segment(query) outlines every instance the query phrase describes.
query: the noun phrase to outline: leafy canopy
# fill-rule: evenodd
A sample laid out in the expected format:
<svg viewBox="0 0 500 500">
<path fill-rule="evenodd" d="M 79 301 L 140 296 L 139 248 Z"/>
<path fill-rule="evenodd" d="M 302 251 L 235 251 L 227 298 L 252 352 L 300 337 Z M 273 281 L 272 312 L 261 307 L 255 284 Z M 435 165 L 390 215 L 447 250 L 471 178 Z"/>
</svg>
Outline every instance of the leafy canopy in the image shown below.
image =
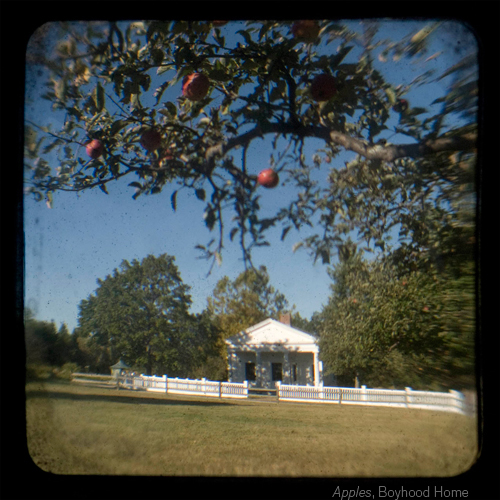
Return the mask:
<svg viewBox="0 0 500 500">
<path fill-rule="evenodd" d="M 459 382 L 464 386 L 474 387 L 474 337 L 475 333 L 474 300 L 474 279 L 470 270 L 459 278 L 426 270 L 408 271 L 388 258 L 367 262 L 360 254 L 356 254 L 329 271 L 333 280 L 332 293 L 327 304 L 320 313 L 320 349 L 329 371 L 350 382 L 355 379 L 372 386 L 410 386 L 423 388 L 452 387 Z"/>
<path fill-rule="evenodd" d="M 218 262 L 227 239 L 240 243 L 246 265 L 251 262 L 251 250 L 257 246 L 269 245 L 268 230 L 281 226 L 282 240 L 294 229 L 312 228 L 299 244 L 326 264 L 352 238 L 357 244 L 384 249 L 395 231 L 406 253 L 434 247 L 425 228 L 429 223 L 440 231 L 456 218 L 452 195 L 458 191 L 473 194 L 476 136 L 477 88 L 477 64 L 474 40 L 466 28 L 451 23 L 452 29 L 461 31 L 469 50 L 453 60 L 454 46 L 429 55 L 431 41 L 450 33 L 450 23 L 419 24 L 416 29 L 394 31 L 394 39 L 388 39 L 393 21 L 348 22 L 319 20 L 317 37 L 295 37 L 293 22 L 253 21 L 232 23 L 175 21 L 63 23 L 49 27 L 60 29 L 54 51 L 41 54 L 29 47 L 27 62 L 44 66 L 45 88 L 42 98 L 51 103 L 55 120 L 26 124 L 25 161 L 28 189 L 38 199 L 52 203 L 56 191 L 83 191 L 98 187 L 106 193 L 115 181 L 126 177 L 136 196 L 159 193 L 169 185 L 172 207 L 177 208 L 177 192 L 188 189 L 204 204 L 204 224 L 218 235 L 199 247 L 204 256 Z M 269 192 L 255 183 L 258 172 L 246 150 L 264 139 L 271 145 L 270 164 L 280 175 L 281 206 L 270 215 L 261 208 Z M 182 94 L 182 81 L 191 73 L 202 73 L 209 79 L 208 93 L 199 100 L 190 100 Z M 335 92 L 329 100 L 316 101 L 310 89 L 314 78 L 325 73 L 335 78 Z M 153 128 L 161 134 L 161 147 L 149 151 L 141 145 L 142 133 Z M 423 68 L 408 84 L 400 81 L 401 62 Z M 84 149 L 89 140 L 101 140 L 104 154 L 92 160 Z M 449 81 L 446 93 L 436 98 L 429 86 Z M 419 91 L 419 99 L 426 107 L 411 104 Z M 316 148 L 311 163 L 307 148 Z"/>
<path fill-rule="evenodd" d="M 131 365 L 145 370 L 147 374 L 158 373 L 167 373 L 171 376 L 185 375 L 198 363 L 202 361 L 210 348 L 210 343 L 216 342 L 218 334 L 203 317 L 192 316 L 189 312 L 191 301 L 188 286 L 183 283 L 173 257 L 164 254 L 157 257 L 149 255 L 140 262 L 135 260 L 130 263 L 126 260 L 110 275 L 103 280 L 99 279 L 97 291 L 79 304 L 79 333 L 92 337 L 93 343 L 107 348 L 111 359 L 116 360 L 122 358 Z"/>
<path fill-rule="evenodd" d="M 278 319 L 280 313 L 285 312 L 288 307 L 288 302 L 284 295 L 277 290 L 271 285 L 269 276 L 265 267 L 261 266 L 258 270 L 248 269 L 240 274 L 233 282 L 227 276 L 219 280 L 211 296 L 207 300 L 208 304 L 207 309 L 221 333 L 222 336 L 226 338 L 233 335 L 270 317 Z"/>
</svg>

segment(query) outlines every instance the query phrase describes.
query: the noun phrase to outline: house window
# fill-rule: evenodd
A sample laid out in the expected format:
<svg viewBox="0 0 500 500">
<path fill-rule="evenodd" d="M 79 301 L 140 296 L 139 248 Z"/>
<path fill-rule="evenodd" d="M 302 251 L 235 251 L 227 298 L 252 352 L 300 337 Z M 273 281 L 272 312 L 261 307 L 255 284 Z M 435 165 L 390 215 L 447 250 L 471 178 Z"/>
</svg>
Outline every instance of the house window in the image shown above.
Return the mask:
<svg viewBox="0 0 500 500">
<path fill-rule="evenodd" d="M 293 364 L 292 367 L 292 379 L 294 383 L 297 382 L 297 364 Z"/>
<path fill-rule="evenodd" d="M 282 381 L 282 363 L 272 363 L 272 381 Z"/>
<path fill-rule="evenodd" d="M 256 367 L 255 363 L 251 362 L 247 362 L 245 366 L 245 380 L 252 382 L 256 380 Z"/>
</svg>

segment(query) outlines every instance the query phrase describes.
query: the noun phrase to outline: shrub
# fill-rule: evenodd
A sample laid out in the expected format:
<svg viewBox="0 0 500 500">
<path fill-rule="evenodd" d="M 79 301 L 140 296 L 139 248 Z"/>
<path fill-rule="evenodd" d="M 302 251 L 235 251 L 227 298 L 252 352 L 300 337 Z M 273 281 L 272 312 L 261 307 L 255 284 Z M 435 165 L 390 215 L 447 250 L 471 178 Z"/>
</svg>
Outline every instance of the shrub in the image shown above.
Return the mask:
<svg viewBox="0 0 500 500">
<path fill-rule="evenodd" d="M 62 368 L 58 368 L 54 369 L 54 373 L 58 378 L 66 380 L 71 380 L 73 373 L 74 373 L 80 370 L 79 369 L 78 365 L 74 363 L 68 362 L 63 365 Z"/>
<path fill-rule="evenodd" d="M 26 367 L 26 380 L 45 380 L 50 379 L 53 375 L 53 368 L 47 365 L 31 364 L 27 364 Z"/>
</svg>

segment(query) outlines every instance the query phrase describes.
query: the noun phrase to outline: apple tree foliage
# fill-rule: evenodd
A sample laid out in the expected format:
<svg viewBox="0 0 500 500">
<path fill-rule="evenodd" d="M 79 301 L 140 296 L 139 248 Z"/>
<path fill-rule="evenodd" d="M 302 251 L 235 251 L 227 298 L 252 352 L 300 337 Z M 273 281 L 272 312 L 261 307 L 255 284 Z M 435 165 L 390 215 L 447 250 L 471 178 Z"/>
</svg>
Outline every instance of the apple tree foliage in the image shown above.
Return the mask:
<svg viewBox="0 0 500 500">
<path fill-rule="evenodd" d="M 269 245 L 269 233 L 274 227 L 284 240 L 291 230 L 309 229 L 298 245 L 308 250 L 313 258 L 329 264 L 332 256 L 347 257 L 351 244 L 385 250 L 392 235 L 397 234 L 400 256 L 412 263 L 422 258 L 438 259 L 447 253 L 471 251 L 471 235 L 459 223 L 464 202 L 473 205 L 477 132 L 476 121 L 478 91 L 475 46 L 437 73 L 428 66 L 437 60 L 447 62 L 447 54 L 429 54 L 428 45 L 444 26 L 432 22 L 389 40 L 391 21 L 350 23 L 320 19 L 318 36 L 313 41 L 294 37 L 290 22 L 258 21 L 220 23 L 207 21 L 177 21 L 60 23 L 61 36 L 54 49 L 27 59 L 44 67 L 46 90 L 42 97 L 52 103 L 53 111 L 64 117 L 57 129 L 52 123 L 26 123 L 25 162 L 27 188 L 37 199 L 51 201 L 58 190 L 78 192 L 98 188 L 107 194 L 116 180 L 127 177 L 134 198 L 143 194 L 159 194 L 167 185 L 173 209 L 181 209 L 177 194 L 182 190 L 192 190 L 204 207 L 204 223 L 214 235 L 208 243 L 197 245 L 205 257 L 219 262 L 225 244 L 235 241 L 242 247 L 245 264 L 251 264 L 252 248 Z M 255 182 L 260 166 L 255 166 L 247 150 L 264 139 L 271 143 L 270 166 L 279 173 L 281 184 L 275 192 L 288 185 L 290 196 L 280 195 L 281 207 L 271 214 L 261 212 L 262 198 L 271 193 Z M 194 72 L 206 74 L 210 83 L 208 94 L 197 102 L 181 95 L 182 78 Z M 326 73 L 335 77 L 336 94 L 328 101 L 314 101 L 309 88 L 315 76 Z M 444 80 L 451 82 L 444 96 L 425 95 L 426 107 L 411 105 L 412 92 Z M 148 153 L 140 144 L 141 134 L 152 127 L 163 135 L 162 148 Z M 411 82 L 398 81 L 398 60 L 423 69 Z M 84 145 L 95 138 L 104 144 L 104 154 L 95 160 L 86 155 Z M 317 149 L 312 157 L 305 152 L 310 146 Z M 347 151 L 350 161 L 339 160 Z"/>
<path fill-rule="evenodd" d="M 218 333 L 205 313 L 194 315 L 189 313 L 191 298 L 189 294 L 189 287 L 182 282 L 174 257 L 164 254 L 158 257 L 149 255 L 140 262 L 135 260 L 130 263 L 124 260 L 118 269 L 104 279 L 99 279 L 95 293 L 82 301 L 79 306 L 79 336 L 87 336 L 90 346 L 94 345 L 103 348 L 114 362 L 121 358 L 132 366 L 142 369 L 149 375 L 155 373 L 173 376 L 187 376 L 198 365 L 204 362 L 216 344 L 218 337 Z"/>
</svg>

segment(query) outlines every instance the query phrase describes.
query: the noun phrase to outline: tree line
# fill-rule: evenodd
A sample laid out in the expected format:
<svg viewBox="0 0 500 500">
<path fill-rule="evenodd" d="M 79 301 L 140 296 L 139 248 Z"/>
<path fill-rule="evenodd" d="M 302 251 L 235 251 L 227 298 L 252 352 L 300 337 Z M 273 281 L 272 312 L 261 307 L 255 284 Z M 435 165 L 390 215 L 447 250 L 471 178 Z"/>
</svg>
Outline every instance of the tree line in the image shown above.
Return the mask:
<svg viewBox="0 0 500 500">
<path fill-rule="evenodd" d="M 327 270 L 332 280 L 330 296 L 326 305 L 309 319 L 304 318 L 289 303 L 284 294 L 272 287 L 266 267 L 247 269 L 232 282 L 227 276 L 218 281 L 202 313 L 190 313 L 190 287 L 183 282 L 173 257 L 166 254 L 157 257 L 149 255 L 141 261 L 123 261 L 118 269 L 99 281 L 95 292 L 79 303 L 78 325 L 70 335 L 65 323 L 57 330 L 55 323 L 36 320 L 29 311 L 26 318 L 27 365 L 45 364 L 60 367 L 70 362 L 73 369 L 99 373 L 109 373 L 111 365 L 121 359 L 140 373 L 220 380 L 228 378 L 224 339 L 270 317 L 277 319 L 282 312 L 292 311 L 292 326 L 317 337 L 326 373 L 334 373 L 341 384 L 350 386 L 362 383 L 374 387 L 399 387 L 407 385 L 420 388 L 474 387 L 474 355 L 475 311 L 473 274 L 453 276 L 415 269 L 410 272 L 400 263 L 387 257 L 367 261 L 359 252 Z"/>
</svg>

